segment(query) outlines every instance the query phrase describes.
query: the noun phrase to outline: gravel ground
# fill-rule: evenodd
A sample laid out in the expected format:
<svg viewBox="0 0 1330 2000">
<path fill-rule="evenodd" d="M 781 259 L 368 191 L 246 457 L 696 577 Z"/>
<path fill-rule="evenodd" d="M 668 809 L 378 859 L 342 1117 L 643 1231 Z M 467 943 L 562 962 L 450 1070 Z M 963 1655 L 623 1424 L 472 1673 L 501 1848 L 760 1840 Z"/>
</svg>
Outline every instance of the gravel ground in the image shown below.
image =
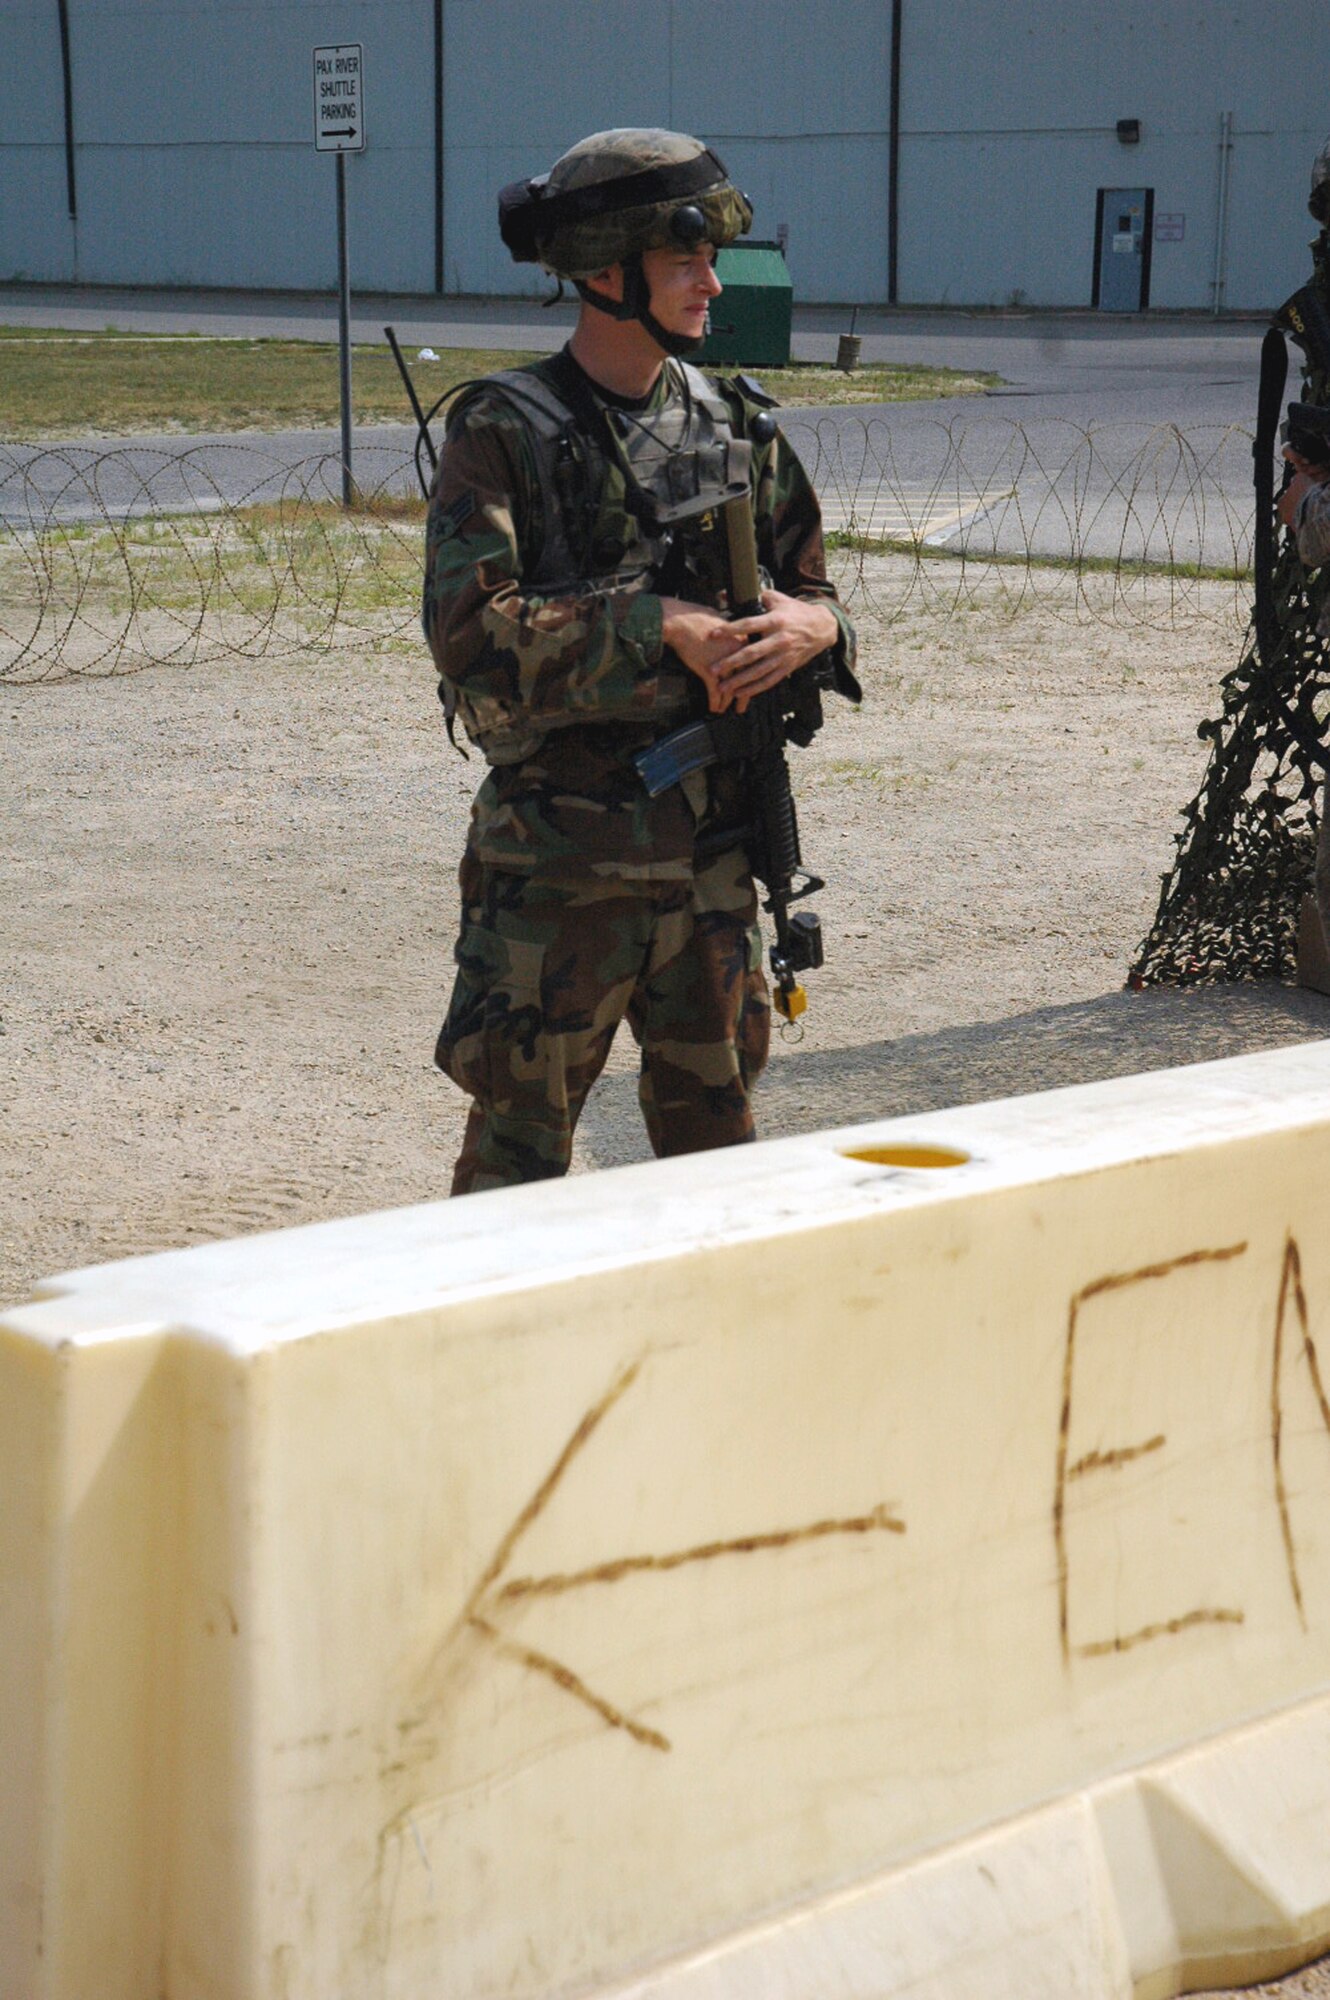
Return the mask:
<svg viewBox="0 0 1330 2000">
<path fill-rule="evenodd" d="M 12 1170 L 4 1181 L 0 1305 L 18 1301 L 52 1272 L 143 1251 L 432 1198 L 445 1192 L 465 1106 L 430 1061 L 450 979 L 456 864 L 477 769 L 448 751 L 423 649 L 387 632 L 377 649 L 284 654 L 2 689 L 11 779 L 0 794 L 5 923 L 0 949 L 0 1135 Z M 1231 586 L 1196 585 L 1171 630 L 1166 585 L 1138 611 L 1163 629 L 1118 629 L 1109 580 L 1050 580 L 1013 610 L 1011 573 L 993 573 L 947 618 L 927 591 L 890 624 L 871 607 L 901 595 L 888 558 L 866 564 L 858 607 L 867 700 L 859 714 L 842 708 L 795 766 L 806 858 L 829 884 L 818 900 L 828 947 L 800 1043 L 778 1043 L 757 1103 L 763 1131 L 774 1135 L 1240 1052 L 1330 1034 L 1330 1000 L 1282 987 L 1123 994 L 1124 970 L 1151 916 L 1180 806 L 1194 792 L 1204 758 L 1194 730 L 1240 640 Z M 643 1158 L 630 1047 L 619 1043 L 583 1120 L 576 1170 Z M 1330 1997 L 1325 1966 L 1259 1992 Z"/>
<path fill-rule="evenodd" d="M 24 1167 L 6 1180 L 0 1302 L 61 1268 L 197 1240 L 430 1198 L 446 1190 L 464 1105 L 430 1060 L 451 977 L 456 865 L 477 768 L 448 750 L 423 648 L 400 635 L 354 651 L 283 652 L 112 676 L 4 688 L 10 782 L 1 796 L 5 925 L 0 947 L 0 1071 L 7 1156 Z M 858 714 L 842 706 L 795 767 L 806 859 L 821 875 L 827 966 L 812 977 L 804 1040 L 778 1044 L 757 1102 L 762 1129 L 773 1134 L 1114 1074 L 1326 1033 L 1330 1003 L 1283 988 L 1123 994 L 1124 969 L 1150 917 L 1177 819 L 1203 765 L 1195 727 L 1239 641 L 1231 587 L 1198 586 L 1176 630 L 1115 630 L 1108 580 L 1041 582 L 1039 602 L 1011 608 L 1012 572 L 992 572 L 953 613 L 955 564 L 889 623 L 871 607 L 901 602 L 899 572 L 877 558 L 857 586 L 867 700 Z M 588 1105 L 576 1152 L 580 1170 L 644 1157 L 627 1036 Z"/>
</svg>

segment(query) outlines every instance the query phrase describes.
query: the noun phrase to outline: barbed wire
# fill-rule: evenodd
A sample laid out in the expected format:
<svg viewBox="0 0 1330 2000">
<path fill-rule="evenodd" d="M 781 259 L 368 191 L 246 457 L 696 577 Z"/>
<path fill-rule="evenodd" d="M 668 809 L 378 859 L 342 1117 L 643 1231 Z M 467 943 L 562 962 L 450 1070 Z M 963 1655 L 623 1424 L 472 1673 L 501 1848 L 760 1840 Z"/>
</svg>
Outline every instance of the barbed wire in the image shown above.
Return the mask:
<svg viewBox="0 0 1330 2000">
<path fill-rule="evenodd" d="M 341 462 L 331 453 L 286 457 L 276 441 L 239 438 L 188 445 L 0 445 L 0 680 L 14 682 L 133 672 L 149 666 L 264 657 L 350 643 L 417 644 L 423 512 L 407 452 L 400 443 L 357 442 L 358 507 L 341 508 Z M 1251 593 L 1251 433 L 1237 426 L 1076 425 L 1061 418 L 1030 423 L 953 416 L 934 423 L 793 413 L 783 423 L 823 499 L 830 567 L 846 600 L 890 619 L 922 611 L 945 619 L 974 601 L 977 585 L 1011 612 L 1038 605 L 1057 616 L 1133 629 L 1175 630 L 1244 618 Z"/>
<path fill-rule="evenodd" d="M 885 544 L 917 558 L 913 586 L 940 610 L 963 596 L 966 564 L 1008 568 L 1012 603 L 1046 602 L 1068 613 L 1065 573 L 1114 579 L 1111 590 L 1071 596 L 1073 614 L 1129 627 L 1229 620 L 1229 607 L 1203 586 L 1226 581 L 1244 610 L 1251 590 L 1251 433 L 1238 426 L 1213 426 L 1187 432 L 1174 425 L 1078 425 L 1058 418 L 1034 424 L 952 421 L 913 427 L 900 441 L 881 419 L 867 426 L 859 451 L 843 425 L 787 426 L 814 478 L 833 529 L 843 517 L 860 547 Z M 959 576 L 939 566 L 936 557 L 955 561 Z"/>
</svg>

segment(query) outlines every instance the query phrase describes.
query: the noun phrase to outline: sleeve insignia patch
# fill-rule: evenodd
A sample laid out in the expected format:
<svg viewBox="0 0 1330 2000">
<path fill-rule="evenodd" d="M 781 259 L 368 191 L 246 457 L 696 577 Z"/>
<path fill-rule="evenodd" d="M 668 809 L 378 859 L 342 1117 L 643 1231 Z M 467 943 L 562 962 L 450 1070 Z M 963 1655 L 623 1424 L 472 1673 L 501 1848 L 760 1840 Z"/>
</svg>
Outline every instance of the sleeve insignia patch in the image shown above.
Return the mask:
<svg viewBox="0 0 1330 2000">
<path fill-rule="evenodd" d="M 474 491 L 468 491 L 461 494 L 436 519 L 436 531 L 440 540 L 452 539 L 460 534 L 465 524 L 477 510 L 477 503 Z"/>
</svg>

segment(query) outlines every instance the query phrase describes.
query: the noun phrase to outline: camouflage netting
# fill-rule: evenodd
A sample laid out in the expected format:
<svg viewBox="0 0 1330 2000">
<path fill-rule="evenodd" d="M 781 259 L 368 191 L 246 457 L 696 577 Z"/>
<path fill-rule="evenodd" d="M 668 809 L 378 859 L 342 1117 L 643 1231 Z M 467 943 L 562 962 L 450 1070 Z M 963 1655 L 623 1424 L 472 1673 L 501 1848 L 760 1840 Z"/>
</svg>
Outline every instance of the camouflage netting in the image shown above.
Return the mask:
<svg viewBox="0 0 1330 2000">
<path fill-rule="evenodd" d="M 1324 769 L 1317 756 L 1330 708 L 1330 643 L 1315 630 L 1330 587 L 1330 565 L 1310 573 L 1301 565 L 1293 537 L 1276 527 L 1270 591 L 1264 610 L 1258 602 L 1239 665 L 1222 680 L 1222 714 L 1197 729 L 1213 746 L 1199 792 L 1185 811 L 1176 860 L 1165 878 L 1156 918 L 1128 975 L 1131 987 L 1294 976 L 1298 918 L 1302 897 L 1311 891 Z M 1330 369 L 1304 358 L 1301 401 L 1330 404 Z M 1324 234 L 1313 247 L 1314 271 L 1309 285 L 1330 307 L 1330 247 Z"/>
</svg>

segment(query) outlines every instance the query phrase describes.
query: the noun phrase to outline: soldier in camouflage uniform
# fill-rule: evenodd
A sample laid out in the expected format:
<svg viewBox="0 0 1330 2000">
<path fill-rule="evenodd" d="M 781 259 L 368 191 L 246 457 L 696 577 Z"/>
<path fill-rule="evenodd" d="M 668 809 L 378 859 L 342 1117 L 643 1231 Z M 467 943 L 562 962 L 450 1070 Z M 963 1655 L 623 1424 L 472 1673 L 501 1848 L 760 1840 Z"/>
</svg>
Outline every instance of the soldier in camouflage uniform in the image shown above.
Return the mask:
<svg viewBox="0 0 1330 2000">
<path fill-rule="evenodd" d="M 721 578 L 704 534 L 660 533 L 638 504 L 623 441 L 656 434 L 690 438 L 695 406 L 721 442 L 748 439 L 759 402 L 738 384 L 713 384 L 682 361 L 700 345 L 717 282 L 713 254 L 751 224 L 751 209 L 712 152 L 677 133 L 623 130 L 595 135 L 563 156 L 548 176 L 503 191 L 500 226 L 513 253 L 575 283 L 583 309 L 563 353 L 464 391 L 451 410 L 429 509 L 423 618 L 450 723 L 456 716 L 491 767 L 475 801 L 460 876 L 462 911 L 455 984 L 435 1059 L 473 1102 L 452 1186 L 455 1194 L 565 1173 L 578 1115 L 624 1017 L 641 1047 L 640 1100 L 653 1150 L 662 1156 L 751 1140 L 750 1086 L 766 1060 L 770 1020 L 753 881 L 740 841 L 740 775 L 732 765 L 692 772 L 655 798 L 647 795 L 633 755 L 702 708 L 720 714 L 813 663 L 853 695 L 854 636 L 826 577 L 818 502 L 796 457 L 778 431 L 750 449 L 760 559 L 772 582 L 759 617 L 725 619 Z"/>
<path fill-rule="evenodd" d="M 1309 571 L 1330 564 L 1330 467 L 1312 464 L 1286 445 L 1284 455 L 1294 470 L 1278 502 L 1279 517 L 1295 538 L 1299 559 Z M 1330 777 L 1326 781 L 1322 798 L 1314 877 L 1315 899 L 1324 939 L 1330 942 Z M 1324 232 L 1330 223 L 1330 140 L 1326 141 L 1313 164 L 1308 209 Z M 1321 638 L 1330 638 L 1330 592 L 1323 599 L 1316 628 Z"/>
<path fill-rule="evenodd" d="M 1251 978 L 1297 980 L 1330 991 L 1330 951 L 1321 932 L 1330 922 L 1330 796 L 1326 796 L 1324 738 L 1330 671 L 1330 519 L 1326 519 L 1330 473 L 1292 455 L 1293 475 L 1275 502 L 1273 449 L 1286 380 L 1287 338 L 1299 348 L 1300 402 L 1330 411 L 1330 144 L 1327 140 L 1313 166 L 1308 207 L 1317 224 L 1310 276 L 1276 311 L 1262 344 L 1255 447 L 1254 596 L 1252 621 L 1238 664 L 1222 678 L 1222 712 L 1197 730 L 1211 746 L 1200 788 L 1183 811 L 1184 825 L 1151 928 L 1128 975 L 1128 986 Z"/>
</svg>

